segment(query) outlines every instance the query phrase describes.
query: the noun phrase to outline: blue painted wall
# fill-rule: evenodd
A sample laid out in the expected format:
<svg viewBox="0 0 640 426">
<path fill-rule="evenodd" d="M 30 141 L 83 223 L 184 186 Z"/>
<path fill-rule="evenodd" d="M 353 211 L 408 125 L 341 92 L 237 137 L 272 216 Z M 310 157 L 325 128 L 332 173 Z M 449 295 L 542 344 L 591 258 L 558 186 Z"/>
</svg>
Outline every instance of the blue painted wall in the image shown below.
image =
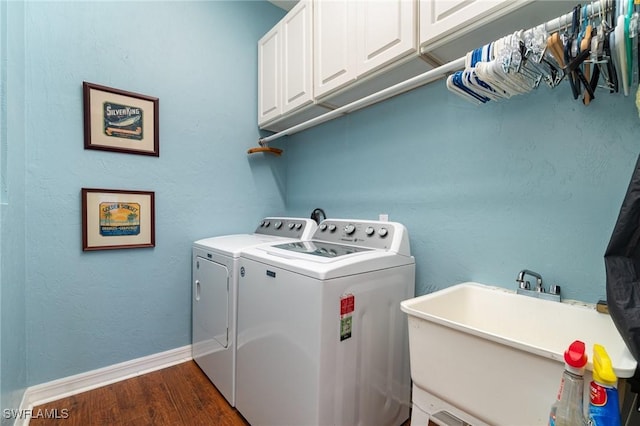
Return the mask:
<svg viewBox="0 0 640 426">
<path fill-rule="evenodd" d="M 187 345 L 191 342 L 190 253 L 192 241 L 206 236 L 243 232 L 255 227 L 260 216 L 285 213 L 285 165 L 267 157 L 248 158 L 246 150 L 257 142 L 257 40 L 285 14 L 268 2 L 214 1 L 206 2 L 26 2 L 25 11 L 26 56 L 25 60 L 26 138 L 26 300 L 27 385 L 36 384 Z M 82 81 L 87 81 L 160 98 L 160 158 L 83 149 Z M 81 252 L 80 189 L 84 187 L 156 191 L 156 248 L 144 249 Z"/>
<path fill-rule="evenodd" d="M 22 3 L 2 0 L 0 6 L 0 256 L 0 408 L 18 408 L 26 383 L 27 374 L 26 359 L 26 318 L 25 309 L 26 289 L 25 232 L 26 228 L 25 211 L 25 179 L 24 52 L 24 8 Z M 13 418 L 7 418 L 2 410 L 2 425 L 13 424 Z"/>
<path fill-rule="evenodd" d="M 278 144 L 286 149 L 288 213 L 301 214 L 314 207 L 324 207 L 328 216 L 377 219 L 379 213 L 388 213 L 391 219 L 407 225 L 417 265 L 416 291 L 418 295 L 469 280 L 515 289 L 517 273 L 524 267 L 541 273 L 546 282 L 559 284 L 565 297 L 593 302 L 605 297 L 604 253 L 640 149 L 638 142 L 640 123 L 633 96 L 627 98 L 596 92 L 596 99 L 588 108 L 573 100 L 567 83 L 553 90 L 543 87 L 533 93 L 503 102 L 476 107 L 448 92 L 441 81 L 295 135 Z"/>
<path fill-rule="evenodd" d="M 416 293 L 421 294 L 469 279 L 514 289 L 516 273 L 524 267 L 541 272 L 547 281 L 560 284 L 566 297 L 592 301 L 604 297 L 604 252 L 639 151 L 637 147 L 638 116 L 632 98 L 601 95 L 587 108 L 572 100 L 565 85 L 553 91 L 546 89 L 501 103 L 475 108 L 447 92 L 441 81 L 278 142 L 286 151 L 282 158 L 245 154 L 256 141 L 256 41 L 285 14 L 266 2 L 26 2 L 23 17 L 11 22 L 8 34 L 24 32 L 24 56 L 14 77 L 2 75 L 3 89 L 15 81 L 18 93 L 1 115 L 11 160 L 6 168 L 10 203 L 2 208 L 2 271 L 0 284 L 2 408 L 13 406 L 21 388 L 189 344 L 190 340 L 190 242 L 204 236 L 243 232 L 254 227 L 256 219 L 269 214 L 307 215 L 315 207 L 323 207 L 331 217 L 377 218 L 379 212 L 407 225 L 417 263 Z M 160 158 L 84 150 L 82 124 L 82 80 L 160 97 Z M 82 187 L 155 190 L 157 248 L 86 253 L 81 252 L 80 193 Z"/>
</svg>

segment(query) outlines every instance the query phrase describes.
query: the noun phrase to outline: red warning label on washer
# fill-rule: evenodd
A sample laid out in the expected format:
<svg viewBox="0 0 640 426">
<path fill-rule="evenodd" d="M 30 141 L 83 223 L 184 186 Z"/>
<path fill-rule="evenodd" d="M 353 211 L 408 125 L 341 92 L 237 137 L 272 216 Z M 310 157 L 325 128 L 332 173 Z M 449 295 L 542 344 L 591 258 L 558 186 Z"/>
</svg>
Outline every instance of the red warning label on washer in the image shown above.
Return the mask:
<svg viewBox="0 0 640 426">
<path fill-rule="evenodd" d="M 353 313 L 355 309 L 355 298 L 353 294 L 346 294 L 340 297 L 340 341 L 343 341 L 347 339 L 351 338 L 352 334 L 353 322 Z"/>
<path fill-rule="evenodd" d="M 353 294 L 349 294 L 342 296 L 340 299 L 340 316 L 345 315 L 354 312 L 355 308 L 355 298 Z"/>
</svg>

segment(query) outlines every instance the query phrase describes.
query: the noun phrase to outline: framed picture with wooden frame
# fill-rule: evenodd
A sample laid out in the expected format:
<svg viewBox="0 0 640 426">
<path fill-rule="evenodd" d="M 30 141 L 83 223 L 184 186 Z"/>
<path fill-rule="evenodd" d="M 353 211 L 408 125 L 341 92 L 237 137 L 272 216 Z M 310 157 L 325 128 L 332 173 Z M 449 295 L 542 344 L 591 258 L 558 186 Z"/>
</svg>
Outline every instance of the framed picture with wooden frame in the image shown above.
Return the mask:
<svg viewBox="0 0 640 426">
<path fill-rule="evenodd" d="M 159 156 L 159 98 L 144 95 L 99 85 L 83 81 L 84 121 L 84 149 L 91 149 L 154 156 Z"/>
<path fill-rule="evenodd" d="M 86 188 L 82 188 L 81 192 L 82 204 L 82 245 L 83 251 L 134 248 L 155 247 L 155 192 L 145 191 Z"/>
</svg>

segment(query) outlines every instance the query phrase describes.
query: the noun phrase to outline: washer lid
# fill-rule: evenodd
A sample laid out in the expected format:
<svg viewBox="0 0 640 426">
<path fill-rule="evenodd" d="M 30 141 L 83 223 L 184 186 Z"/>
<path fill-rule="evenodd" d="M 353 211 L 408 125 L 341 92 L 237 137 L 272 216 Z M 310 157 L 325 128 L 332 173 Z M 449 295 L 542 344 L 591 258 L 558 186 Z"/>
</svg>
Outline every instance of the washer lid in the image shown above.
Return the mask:
<svg viewBox="0 0 640 426">
<path fill-rule="evenodd" d="M 371 249 L 338 244 L 331 243 L 320 241 L 300 241 L 296 242 L 293 242 L 275 245 L 271 247 L 298 253 L 303 253 L 308 255 L 329 258 L 335 258 L 361 252 L 371 251 Z"/>
<path fill-rule="evenodd" d="M 200 248 L 206 250 L 214 251 L 227 256 L 239 257 L 242 250 L 248 248 L 264 244 L 275 243 L 279 241 L 295 241 L 295 239 L 289 239 L 269 235 L 251 234 L 239 234 L 235 235 L 230 235 L 207 238 L 194 242 L 194 247 Z"/>
</svg>

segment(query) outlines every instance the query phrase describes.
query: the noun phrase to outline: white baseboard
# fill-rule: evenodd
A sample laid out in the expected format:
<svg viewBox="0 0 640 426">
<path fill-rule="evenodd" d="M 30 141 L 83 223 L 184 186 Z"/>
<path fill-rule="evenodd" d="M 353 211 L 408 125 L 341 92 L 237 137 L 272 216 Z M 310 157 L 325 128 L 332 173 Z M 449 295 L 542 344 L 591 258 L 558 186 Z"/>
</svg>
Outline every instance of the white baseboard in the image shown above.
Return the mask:
<svg viewBox="0 0 640 426">
<path fill-rule="evenodd" d="M 33 407 L 120 381 L 172 366 L 192 359 L 191 344 L 182 347 L 101 368 L 29 387 L 25 391 L 20 408 L 21 417 L 15 420 L 14 426 L 28 426 L 30 414 Z"/>
</svg>

